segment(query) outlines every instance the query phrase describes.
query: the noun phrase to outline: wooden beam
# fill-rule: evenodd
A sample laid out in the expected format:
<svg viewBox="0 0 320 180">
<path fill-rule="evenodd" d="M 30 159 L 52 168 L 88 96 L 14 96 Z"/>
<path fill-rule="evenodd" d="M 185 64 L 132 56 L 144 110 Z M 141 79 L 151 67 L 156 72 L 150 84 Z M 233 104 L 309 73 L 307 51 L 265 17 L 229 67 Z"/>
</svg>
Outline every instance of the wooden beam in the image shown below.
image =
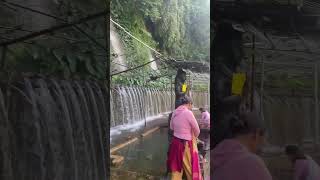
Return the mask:
<svg viewBox="0 0 320 180">
<path fill-rule="evenodd" d="M 145 137 L 150 134 L 158 130 L 159 129 L 161 128 L 158 126 L 154 128 L 149 130 L 142 134 L 140 135 L 143 137 Z"/>
<path fill-rule="evenodd" d="M 110 150 L 110 154 L 114 153 L 115 152 L 128 145 L 138 140 L 138 138 L 136 137 L 124 143 L 120 144 L 115 147 L 114 147 Z"/>
</svg>

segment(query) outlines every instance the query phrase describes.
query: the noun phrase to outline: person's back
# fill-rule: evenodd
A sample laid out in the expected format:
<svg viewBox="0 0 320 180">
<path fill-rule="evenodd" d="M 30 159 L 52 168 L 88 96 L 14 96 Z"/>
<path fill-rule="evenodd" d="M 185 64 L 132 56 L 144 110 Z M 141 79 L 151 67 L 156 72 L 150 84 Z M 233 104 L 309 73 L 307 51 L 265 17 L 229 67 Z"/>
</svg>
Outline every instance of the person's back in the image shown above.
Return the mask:
<svg viewBox="0 0 320 180">
<path fill-rule="evenodd" d="M 194 133 L 195 137 L 199 137 L 198 136 L 200 132 L 198 125 L 194 116 L 192 112 L 185 107 L 184 106 L 180 106 L 174 111 L 170 125 L 170 129 L 174 130 L 173 131 L 173 135 L 178 138 L 186 140 L 192 140 L 192 133 Z"/>
<path fill-rule="evenodd" d="M 192 99 L 186 96 L 182 100 L 182 104 L 173 112 L 170 124 L 170 129 L 173 130 L 173 136 L 170 143 L 167 155 L 167 171 L 170 175 L 172 179 L 182 179 L 184 173 L 189 180 L 202 180 L 202 176 L 199 161 L 199 156 L 196 144 L 196 138 L 200 135 L 200 130 L 197 122 L 192 112 L 191 113 L 192 105 Z"/>
<path fill-rule="evenodd" d="M 247 112 L 241 115 L 232 117 L 230 120 L 230 125 L 229 130 L 231 133 L 231 138 L 224 139 L 224 140 L 217 144 L 211 152 L 211 163 L 213 178 L 211 179 L 224 180 L 272 180 L 272 176 L 271 176 L 262 159 L 255 154 L 258 152 L 265 140 L 265 132 L 263 123 L 256 112 Z"/>
<path fill-rule="evenodd" d="M 211 151 L 212 163 L 211 167 L 213 171 L 212 175 L 212 179 L 222 180 L 273 180 L 269 172 L 261 158 L 254 154 L 249 152 L 247 148 L 235 140 L 229 139 L 230 140 L 225 140 L 219 144 Z"/>
</svg>

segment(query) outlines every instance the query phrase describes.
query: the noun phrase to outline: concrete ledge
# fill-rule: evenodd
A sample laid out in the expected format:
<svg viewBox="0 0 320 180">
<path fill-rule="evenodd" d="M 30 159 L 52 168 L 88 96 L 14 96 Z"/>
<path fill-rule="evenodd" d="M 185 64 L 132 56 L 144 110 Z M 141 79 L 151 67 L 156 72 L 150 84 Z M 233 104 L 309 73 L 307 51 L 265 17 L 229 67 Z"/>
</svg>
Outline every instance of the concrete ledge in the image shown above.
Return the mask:
<svg viewBox="0 0 320 180">
<path fill-rule="evenodd" d="M 122 143 L 112 148 L 110 151 L 111 154 L 128 145 L 138 140 L 138 138 L 136 137 L 124 143 Z"/>
<path fill-rule="evenodd" d="M 156 127 L 151 129 L 140 135 L 143 137 L 144 137 L 158 130 L 159 129 L 161 128 L 158 126 Z"/>
<path fill-rule="evenodd" d="M 110 154 L 112 154 L 122 148 L 138 140 L 138 137 L 135 137 L 131 139 L 130 140 L 120 144 L 112 148 L 111 147 Z M 151 129 L 147 131 L 142 134 L 141 133 L 141 137 L 145 137 L 150 134 L 158 130 L 159 129 L 161 128 L 158 126 L 156 127 Z"/>
</svg>

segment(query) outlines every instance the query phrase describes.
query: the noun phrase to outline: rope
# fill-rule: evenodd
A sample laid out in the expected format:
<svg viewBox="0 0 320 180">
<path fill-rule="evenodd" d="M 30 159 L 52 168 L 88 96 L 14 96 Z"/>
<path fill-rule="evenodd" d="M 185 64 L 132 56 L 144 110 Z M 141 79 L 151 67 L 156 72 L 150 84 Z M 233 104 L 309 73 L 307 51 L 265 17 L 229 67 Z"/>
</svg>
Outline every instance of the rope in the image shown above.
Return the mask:
<svg viewBox="0 0 320 180">
<path fill-rule="evenodd" d="M 125 32 L 127 34 L 131 37 L 139 42 L 149 49 L 156 53 L 157 54 L 163 57 L 165 57 L 165 56 L 153 48 L 149 46 L 149 45 L 142 41 L 138 38 L 133 35 L 122 26 L 118 23 L 116 22 L 111 18 L 110 17 L 110 21 Z M 167 60 L 166 58 L 162 58 L 158 57 L 157 58 L 153 60 L 148 62 L 141 65 L 139 65 L 130 69 L 125 70 L 117 73 L 112 74 L 111 76 L 117 75 L 123 73 L 142 67 L 151 63 L 157 60 Z M 172 59 L 172 60 L 177 61 L 174 58 L 168 57 L 168 59 Z M 170 64 L 170 66 L 175 68 L 172 64 L 168 63 L 169 66 Z"/>
<path fill-rule="evenodd" d="M 133 35 L 129 32 L 123 27 L 121 25 L 110 18 L 110 21 L 120 28 L 121 29 L 130 36 L 145 46 L 154 52 L 158 54 L 163 56 L 160 52 L 156 51 L 156 50 L 145 43 Z"/>
</svg>

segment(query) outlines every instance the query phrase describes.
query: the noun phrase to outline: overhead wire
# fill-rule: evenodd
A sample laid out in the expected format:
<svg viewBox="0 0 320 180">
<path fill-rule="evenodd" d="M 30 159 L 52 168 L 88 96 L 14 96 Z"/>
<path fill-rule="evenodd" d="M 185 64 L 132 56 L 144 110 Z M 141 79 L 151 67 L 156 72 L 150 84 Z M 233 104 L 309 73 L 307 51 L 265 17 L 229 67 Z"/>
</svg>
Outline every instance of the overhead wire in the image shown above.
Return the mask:
<svg viewBox="0 0 320 180">
<path fill-rule="evenodd" d="M 66 20 L 53 15 L 43 12 L 18 4 L 10 2 L 9 2 L 6 0 L 2 0 L 2 3 L 11 5 L 12 6 L 17 7 L 22 9 L 27 10 L 34 13 L 40 14 L 44 16 L 50 17 L 57 20 L 61 21 L 70 25 L 68 21 Z M 82 33 L 99 47 L 107 51 L 106 47 L 105 47 L 94 39 L 93 37 L 83 30 L 77 24 L 79 23 L 74 23 L 76 24 L 71 24 L 72 26 L 73 27 Z M 95 18 L 100 17 L 101 13 L 97 13 L 99 14 L 95 16 L 91 16 Z M 106 11 L 101 12 L 104 14 L 105 14 L 108 12 Z"/>
<path fill-rule="evenodd" d="M 110 17 L 110 21 L 125 32 L 127 34 L 131 37 L 136 40 L 149 49 L 154 52 L 158 55 L 162 56 L 163 57 L 155 56 L 157 57 L 153 60 L 148 62 L 141 65 L 139 65 L 130 69 L 119 72 L 110 75 L 112 76 L 127 72 L 142 67 L 151 63 L 155 61 L 159 60 L 167 61 L 168 59 L 175 60 L 174 58 L 169 57 L 165 58 L 165 56 L 153 48 L 151 47 L 146 43 L 142 41 L 138 38 L 133 35 L 122 26 L 118 23 L 116 22 L 111 18 Z M 168 66 L 168 64 L 172 66 L 170 63 L 166 63 Z M 162 61 L 158 61 L 160 62 Z"/>
</svg>

